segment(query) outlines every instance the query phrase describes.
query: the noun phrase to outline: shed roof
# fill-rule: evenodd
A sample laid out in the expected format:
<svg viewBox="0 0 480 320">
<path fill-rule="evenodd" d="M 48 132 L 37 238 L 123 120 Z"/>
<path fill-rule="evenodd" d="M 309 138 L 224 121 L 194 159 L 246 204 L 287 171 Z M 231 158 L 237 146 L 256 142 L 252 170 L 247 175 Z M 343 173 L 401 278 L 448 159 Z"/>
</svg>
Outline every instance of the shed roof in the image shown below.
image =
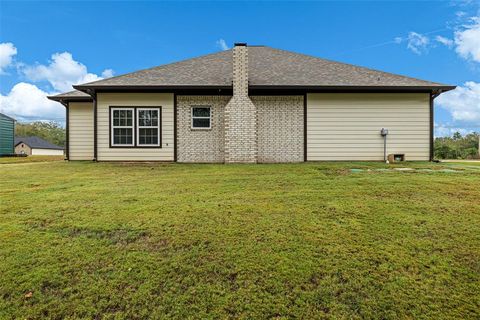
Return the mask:
<svg viewBox="0 0 480 320">
<path fill-rule="evenodd" d="M 51 143 L 39 137 L 35 136 L 31 136 L 27 137 L 15 137 L 15 140 L 14 145 L 16 146 L 21 143 L 23 143 L 27 145 L 31 148 L 48 149 L 63 150 L 64 148 L 57 145 Z"/>
<path fill-rule="evenodd" d="M 13 121 L 17 121 L 15 119 L 2 113 L 0 113 L 0 116 L 8 119 Z"/>
</svg>

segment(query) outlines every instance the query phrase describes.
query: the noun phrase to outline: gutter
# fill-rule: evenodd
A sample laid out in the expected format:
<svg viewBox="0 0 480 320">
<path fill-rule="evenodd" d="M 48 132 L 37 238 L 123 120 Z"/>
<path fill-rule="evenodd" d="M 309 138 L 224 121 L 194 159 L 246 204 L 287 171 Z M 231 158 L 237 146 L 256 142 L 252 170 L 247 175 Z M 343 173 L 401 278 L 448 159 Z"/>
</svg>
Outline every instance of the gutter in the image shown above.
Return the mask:
<svg viewBox="0 0 480 320">
<path fill-rule="evenodd" d="M 432 90 L 430 93 L 430 120 L 430 133 L 429 131 L 430 136 L 429 157 L 429 161 L 433 162 L 437 161 L 435 160 L 434 147 L 434 139 L 435 141 L 434 132 L 434 99 L 444 92 L 455 89 L 457 87 L 455 86 L 450 86 L 451 89 L 442 91 L 441 89 L 437 90 Z"/>
<path fill-rule="evenodd" d="M 65 97 L 51 96 L 47 96 L 48 99 L 54 101 L 58 102 L 67 107 L 69 102 L 91 102 L 93 101 L 91 97 Z"/>
<path fill-rule="evenodd" d="M 223 90 L 232 90 L 232 86 L 220 85 L 180 85 L 165 85 L 161 86 L 155 85 L 131 85 L 97 86 L 75 85 L 74 84 L 73 88 L 86 93 L 92 95 L 92 92 L 107 92 L 130 91 L 151 91 L 171 93 L 171 92 L 181 90 L 217 90 L 220 92 Z"/>
</svg>

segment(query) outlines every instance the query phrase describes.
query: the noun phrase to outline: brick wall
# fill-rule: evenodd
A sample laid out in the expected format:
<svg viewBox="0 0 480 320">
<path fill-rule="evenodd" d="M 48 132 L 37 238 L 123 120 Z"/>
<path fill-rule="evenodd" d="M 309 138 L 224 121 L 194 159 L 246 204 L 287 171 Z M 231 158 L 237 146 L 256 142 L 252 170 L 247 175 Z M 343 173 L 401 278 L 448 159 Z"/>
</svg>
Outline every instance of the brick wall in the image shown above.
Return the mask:
<svg viewBox="0 0 480 320">
<path fill-rule="evenodd" d="M 256 109 L 248 95 L 248 50 L 247 46 L 242 45 L 240 46 L 235 46 L 233 50 L 233 96 L 225 108 L 225 162 L 230 163 L 253 163 L 257 162 L 257 145 L 256 122 Z"/>
<path fill-rule="evenodd" d="M 231 96 L 177 96 L 177 141 L 178 147 L 177 162 L 216 162 L 223 163 L 225 159 L 224 156 L 224 143 L 225 139 L 224 120 L 224 115 L 225 107 Z M 211 106 L 211 129 L 191 129 L 191 106 Z"/>
<path fill-rule="evenodd" d="M 214 162 L 237 163 L 276 162 L 302 162 L 304 158 L 304 107 L 303 96 L 248 96 L 248 48 L 244 45 L 236 45 L 233 50 L 233 97 L 221 96 L 177 96 L 177 162 Z M 191 107 L 197 105 L 211 106 L 211 129 L 191 129 Z"/>
<path fill-rule="evenodd" d="M 257 113 L 258 160 L 261 163 L 288 162 L 304 162 L 304 96 L 252 96 L 251 98 L 256 107 Z"/>
</svg>

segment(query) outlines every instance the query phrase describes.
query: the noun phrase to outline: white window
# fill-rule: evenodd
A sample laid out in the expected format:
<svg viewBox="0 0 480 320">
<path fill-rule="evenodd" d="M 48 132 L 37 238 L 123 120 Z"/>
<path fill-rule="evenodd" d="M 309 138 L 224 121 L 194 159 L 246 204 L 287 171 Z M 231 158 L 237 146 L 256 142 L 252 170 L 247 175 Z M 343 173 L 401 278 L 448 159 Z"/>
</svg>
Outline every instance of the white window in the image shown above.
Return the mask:
<svg viewBox="0 0 480 320">
<path fill-rule="evenodd" d="M 194 129 L 210 129 L 211 127 L 211 107 L 209 106 L 192 106 L 192 117 L 191 128 Z"/>
<path fill-rule="evenodd" d="M 137 146 L 160 146 L 160 108 L 137 108 Z"/>
<path fill-rule="evenodd" d="M 111 126 L 111 146 L 134 146 L 134 108 L 111 108 L 111 117 L 112 121 Z"/>
</svg>

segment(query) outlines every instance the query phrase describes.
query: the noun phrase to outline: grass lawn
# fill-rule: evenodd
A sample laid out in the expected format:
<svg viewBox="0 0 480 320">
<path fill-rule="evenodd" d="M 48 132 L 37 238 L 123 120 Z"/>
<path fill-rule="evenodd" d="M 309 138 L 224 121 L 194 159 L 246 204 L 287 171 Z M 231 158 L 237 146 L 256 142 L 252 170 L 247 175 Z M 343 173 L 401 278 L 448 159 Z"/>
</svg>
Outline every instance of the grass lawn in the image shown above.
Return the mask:
<svg viewBox="0 0 480 320">
<path fill-rule="evenodd" d="M 314 163 L 283 165 L 205 165 L 63 162 L 13 163 L 0 159 L 0 319 L 74 319 L 206 318 L 283 319 L 291 318 L 388 319 L 422 318 L 441 319 L 478 319 L 480 315 L 480 167 L 458 164 L 411 163 L 403 166 L 420 169 L 413 171 L 381 170 L 389 167 L 381 163 Z M 365 170 L 352 173 L 351 168 Z"/>
<path fill-rule="evenodd" d="M 0 157 L 0 165 L 3 164 L 22 163 L 43 162 L 60 161 L 64 160 L 65 156 L 49 156 L 33 155 L 35 156 L 19 157 Z"/>
</svg>

